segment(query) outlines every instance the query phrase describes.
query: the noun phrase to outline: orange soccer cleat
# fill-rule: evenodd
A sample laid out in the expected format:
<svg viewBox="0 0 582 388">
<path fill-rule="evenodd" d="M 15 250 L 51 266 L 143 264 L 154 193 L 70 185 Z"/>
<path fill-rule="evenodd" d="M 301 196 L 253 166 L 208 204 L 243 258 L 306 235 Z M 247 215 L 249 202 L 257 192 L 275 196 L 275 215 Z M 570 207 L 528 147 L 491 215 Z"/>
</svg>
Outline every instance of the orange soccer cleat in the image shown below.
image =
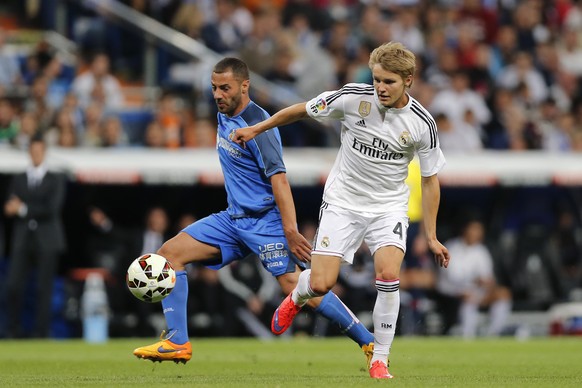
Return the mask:
<svg viewBox="0 0 582 388">
<path fill-rule="evenodd" d="M 373 356 L 374 346 L 374 342 L 370 342 L 369 344 L 366 344 L 361 347 L 363 351 L 366 358 L 367 368 L 369 371 L 371 362 Z"/>
<path fill-rule="evenodd" d="M 181 345 L 173 343 L 169 339 L 165 339 L 154 344 L 138 348 L 133 351 L 133 354 L 138 358 L 161 362 L 162 361 L 173 361 L 176 363 L 185 363 L 191 359 L 192 351 L 191 343 L 187 342 Z"/>
<path fill-rule="evenodd" d="M 296 305 L 293 301 L 291 297 L 292 294 L 289 294 L 282 302 L 276 310 L 273 316 L 271 327 L 272 332 L 277 335 L 284 333 L 291 325 L 295 316 L 301 309 L 301 307 Z"/>
</svg>

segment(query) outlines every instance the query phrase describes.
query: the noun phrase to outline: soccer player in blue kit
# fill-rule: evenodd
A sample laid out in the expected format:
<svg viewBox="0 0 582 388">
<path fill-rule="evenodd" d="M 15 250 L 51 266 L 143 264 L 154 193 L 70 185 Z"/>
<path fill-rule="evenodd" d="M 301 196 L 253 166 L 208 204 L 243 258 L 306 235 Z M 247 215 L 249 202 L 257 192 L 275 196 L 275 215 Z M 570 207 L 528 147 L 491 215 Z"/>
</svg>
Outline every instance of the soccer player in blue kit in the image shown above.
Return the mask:
<svg viewBox="0 0 582 388">
<path fill-rule="evenodd" d="M 282 157 L 282 146 L 278 129 L 274 128 L 258 136 L 243 147 L 231 140 L 236 129 L 255 124 L 269 117 L 268 113 L 251 100 L 249 94 L 250 81 L 248 66 L 237 58 L 224 58 L 214 66 L 211 79 L 212 91 L 218 110 L 217 148 L 225 182 L 228 206 L 226 210 L 211 215 L 195 222 L 164 243 L 157 253 L 168 259 L 176 271 L 176 284 L 173 290 L 162 302 L 163 310 L 168 328 L 166 337 L 151 345 L 138 348 L 133 352 L 137 357 L 154 361 L 171 361 L 185 363 L 191 359 L 192 349 L 188 336 L 187 313 L 188 284 L 185 267 L 188 263 L 200 262 L 214 269 L 218 269 L 234 261 L 243 259 L 253 253 L 258 255 L 265 269 L 275 276 L 285 294 L 290 293 L 296 286 L 300 272 L 310 260 L 311 244 L 298 232 L 294 203 Z M 369 364 L 373 353 L 373 336 L 336 295 L 330 292 L 323 297 L 311 299 L 309 306 L 335 324 L 362 348 Z"/>
</svg>

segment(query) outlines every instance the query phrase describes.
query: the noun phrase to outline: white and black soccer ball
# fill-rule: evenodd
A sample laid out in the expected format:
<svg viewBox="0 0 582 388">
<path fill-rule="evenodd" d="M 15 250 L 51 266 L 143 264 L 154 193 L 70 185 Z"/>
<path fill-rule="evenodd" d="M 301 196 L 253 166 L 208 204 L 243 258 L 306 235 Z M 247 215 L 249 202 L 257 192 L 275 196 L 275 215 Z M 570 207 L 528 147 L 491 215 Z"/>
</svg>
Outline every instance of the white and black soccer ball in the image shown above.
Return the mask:
<svg viewBox="0 0 582 388">
<path fill-rule="evenodd" d="M 131 293 L 137 298 L 145 302 L 152 303 L 158 302 L 165 298 L 174 288 L 176 280 L 176 274 L 170 263 L 162 256 L 155 254 L 145 254 L 135 259 L 128 268 L 126 278 L 126 283 Z"/>
</svg>

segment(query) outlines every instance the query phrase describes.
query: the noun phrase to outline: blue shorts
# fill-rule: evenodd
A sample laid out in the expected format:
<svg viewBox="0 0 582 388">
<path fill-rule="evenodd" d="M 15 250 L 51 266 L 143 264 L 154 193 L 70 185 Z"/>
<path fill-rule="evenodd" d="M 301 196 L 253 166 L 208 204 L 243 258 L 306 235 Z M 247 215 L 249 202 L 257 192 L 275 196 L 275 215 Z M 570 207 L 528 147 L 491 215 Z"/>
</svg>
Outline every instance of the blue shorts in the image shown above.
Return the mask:
<svg viewBox="0 0 582 388">
<path fill-rule="evenodd" d="M 274 276 L 295 272 L 295 264 L 305 269 L 305 264 L 297 259 L 290 251 L 283 231 L 281 216 L 276 208 L 256 217 L 231 218 L 226 211 L 215 213 L 196 222 L 181 230 L 201 242 L 221 249 L 221 259 L 212 261 L 203 262 L 208 268 L 219 269 L 237 260 L 241 260 L 253 253 L 259 257 L 264 268 Z"/>
</svg>

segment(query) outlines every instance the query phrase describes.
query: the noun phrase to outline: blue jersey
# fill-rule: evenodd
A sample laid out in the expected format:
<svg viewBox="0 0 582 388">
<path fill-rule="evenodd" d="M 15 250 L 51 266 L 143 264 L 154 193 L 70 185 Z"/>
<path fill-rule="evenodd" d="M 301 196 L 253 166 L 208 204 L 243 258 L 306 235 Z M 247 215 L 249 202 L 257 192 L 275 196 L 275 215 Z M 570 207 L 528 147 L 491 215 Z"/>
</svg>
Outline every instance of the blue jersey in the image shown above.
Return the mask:
<svg viewBox="0 0 582 388">
<path fill-rule="evenodd" d="M 234 130 L 253 125 L 266 119 L 270 116 L 266 111 L 251 101 L 241 113 L 231 117 L 218 112 L 217 145 L 218 153 L 225 181 L 228 205 L 227 212 L 233 218 L 239 218 L 261 214 L 276 206 L 272 188 L 269 178 L 274 174 L 286 171 L 282 156 L 282 145 L 278 129 L 274 128 L 262 133 L 246 144 L 246 149 L 233 142 L 229 137 Z"/>
</svg>

